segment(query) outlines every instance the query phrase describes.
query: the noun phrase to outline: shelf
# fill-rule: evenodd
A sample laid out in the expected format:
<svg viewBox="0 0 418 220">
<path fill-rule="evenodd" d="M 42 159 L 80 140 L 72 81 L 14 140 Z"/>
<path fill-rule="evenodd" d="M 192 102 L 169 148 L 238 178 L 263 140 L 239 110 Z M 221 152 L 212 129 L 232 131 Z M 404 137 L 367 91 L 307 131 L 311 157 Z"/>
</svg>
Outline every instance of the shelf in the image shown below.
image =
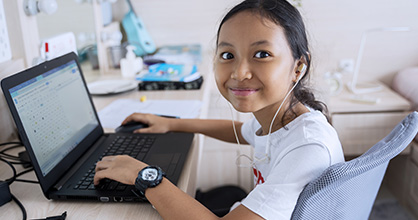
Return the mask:
<svg viewBox="0 0 418 220">
<path fill-rule="evenodd" d="M 381 91 L 365 94 L 363 96 L 381 99 L 379 103 L 373 104 L 361 103 L 350 101 L 350 97 L 354 95 L 345 88 L 338 96 L 331 97 L 327 104 L 331 114 L 350 113 L 380 112 L 403 111 L 408 111 L 411 107 L 409 102 L 398 94 L 393 91 L 389 88 L 386 85 L 382 84 L 383 88 Z"/>
</svg>

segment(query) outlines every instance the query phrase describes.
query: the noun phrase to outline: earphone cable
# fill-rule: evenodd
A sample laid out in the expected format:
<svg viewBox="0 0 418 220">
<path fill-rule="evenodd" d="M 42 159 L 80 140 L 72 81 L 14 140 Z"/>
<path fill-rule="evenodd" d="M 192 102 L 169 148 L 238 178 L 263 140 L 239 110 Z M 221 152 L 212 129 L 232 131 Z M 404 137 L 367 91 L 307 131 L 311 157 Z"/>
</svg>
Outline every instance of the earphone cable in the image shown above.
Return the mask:
<svg viewBox="0 0 418 220">
<path fill-rule="evenodd" d="M 237 133 L 235 123 L 234 117 L 231 104 L 228 102 L 229 106 L 228 104 L 230 111 L 231 115 L 232 123 L 233 128 L 235 137 L 238 145 L 240 145 L 240 143 Z"/>
<path fill-rule="evenodd" d="M 287 94 L 281 103 L 272 120 L 270 124 L 269 131 L 267 138 L 265 154 L 265 157 L 260 159 L 254 156 L 254 159 L 250 158 L 249 156 L 242 153 L 240 144 L 235 125 L 235 122 L 233 113 L 232 108 L 232 103 L 228 102 L 231 115 L 232 122 L 234 133 L 238 146 L 238 155 L 235 162 L 238 167 L 251 167 L 255 170 L 254 171 L 256 178 L 257 182 L 258 181 L 259 175 L 258 169 L 256 165 L 257 162 L 261 162 L 266 160 L 267 158 L 267 164 L 270 160 L 270 139 L 272 127 L 275 120 L 283 105 L 288 97 L 297 85 L 302 77 L 303 76 L 302 72 L 305 70 L 302 70 L 301 73 L 296 82 Z M 241 157 L 244 157 L 250 160 L 250 166 L 242 165 L 242 164 L 238 162 Z"/>
<path fill-rule="evenodd" d="M 259 177 L 259 173 L 256 165 L 253 159 L 249 156 L 243 153 L 242 152 L 241 145 L 237 134 L 234 117 L 231 103 L 227 102 L 230 110 L 232 122 L 234 133 L 238 146 L 238 154 L 235 161 L 236 165 L 241 168 L 252 168 L 256 170 L 255 173 L 255 178 L 257 181 Z M 239 161 L 241 157 L 247 158 L 250 162 L 250 165 L 244 165 L 239 162 Z"/>
<path fill-rule="evenodd" d="M 270 124 L 268 136 L 267 135 L 266 149 L 265 153 L 268 161 L 270 161 L 270 142 L 270 138 L 273 124 L 277 116 L 286 100 L 291 93 L 297 85 L 298 84 L 300 80 L 298 79 L 294 85 L 287 94 L 280 105 L 273 118 Z"/>
<path fill-rule="evenodd" d="M 242 153 L 241 149 L 241 145 L 238 137 L 236 129 L 234 116 L 231 103 L 227 102 L 230 111 L 232 124 L 233 129 L 237 144 L 238 144 L 238 154 L 235 162 L 238 167 L 246 167 L 239 163 L 239 158 L 241 157 L 245 157 L 252 161 L 252 159 L 248 156 Z"/>
</svg>

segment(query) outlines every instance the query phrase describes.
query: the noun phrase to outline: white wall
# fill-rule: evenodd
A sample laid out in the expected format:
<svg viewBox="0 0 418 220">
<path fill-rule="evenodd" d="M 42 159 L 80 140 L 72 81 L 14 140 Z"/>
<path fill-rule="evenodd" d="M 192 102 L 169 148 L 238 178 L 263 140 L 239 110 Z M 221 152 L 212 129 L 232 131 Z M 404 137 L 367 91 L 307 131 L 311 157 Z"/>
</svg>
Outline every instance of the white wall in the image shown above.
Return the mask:
<svg viewBox="0 0 418 220">
<path fill-rule="evenodd" d="M 95 33 L 93 8 L 91 4 L 87 3 L 83 3 L 81 4 L 77 3 L 73 0 L 57 0 L 58 8 L 54 14 L 48 15 L 44 13 L 39 13 L 36 17 L 38 24 L 39 34 L 41 40 L 55 36 L 62 33 L 69 32 L 73 32 L 77 40 L 78 33 L 86 33 L 94 39 L 94 31 Z M 86 45 L 76 45 L 80 48 Z M 83 42 L 78 42 L 76 43 L 80 44 Z M 91 42 L 91 41 L 85 43 Z"/>
<path fill-rule="evenodd" d="M 367 29 L 379 27 L 406 26 L 411 27 L 413 31 L 404 33 L 388 32 L 373 33 L 369 35 L 360 71 L 360 80 L 377 79 L 389 84 L 394 74 L 405 67 L 418 65 L 418 1 L 414 0 L 338 0 L 302 0 L 301 12 L 304 16 L 311 42 L 312 54 L 315 68 L 314 77 L 318 83 L 325 72 L 336 69 L 339 61 L 347 58 L 356 59 L 362 33 Z M 222 17 L 230 8 L 242 0 L 161 0 L 155 1 L 131 0 L 136 11 L 144 21 L 146 26 L 157 46 L 169 44 L 201 43 L 205 52 L 212 51 L 214 47 L 217 28 Z M 58 0 L 59 8 L 57 14 L 50 16 L 38 15 L 41 38 L 56 32 L 61 32 L 71 30 L 75 32 L 88 29 L 92 24 L 93 17 L 90 5 L 84 4 L 76 6 L 77 10 L 73 9 L 75 4 L 73 0 Z M 113 6 L 114 20 L 120 20 L 129 9 L 125 0 L 119 0 Z M 44 24 L 50 26 L 49 31 Z M 70 13 L 73 19 L 68 19 Z M 344 76 L 349 79 L 351 75 Z"/>
<path fill-rule="evenodd" d="M 398 71 L 408 66 L 418 65 L 418 1 L 412 0 L 399 0 L 395 1 L 387 0 L 346 0 L 342 1 L 328 0 L 304 0 L 303 5 L 302 14 L 304 15 L 308 30 L 310 35 L 317 75 L 336 68 L 340 59 L 351 58 L 356 59 L 360 43 L 361 35 L 364 31 L 372 28 L 402 26 L 408 26 L 412 28 L 412 32 L 381 32 L 370 34 L 368 36 L 360 71 L 360 79 L 378 79 L 386 83 L 390 83 L 394 74 Z"/>
<path fill-rule="evenodd" d="M 370 28 L 400 26 L 409 26 L 414 31 L 405 33 L 387 32 L 374 33 L 369 35 L 360 71 L 360 80 L 377 79 L 389 84 L 394 74 L 405 67 L 418 65 L 418 1 L 414 0 L 338 0 L 302 0 L 301 12 L 304 16 L 310 39 L 315 70 L 314 77 L 320 86 L 320 80 L 325 72 L 336 69 L 339 61 L 347 58 L 356 60 L 362 32 Z M 200 43 L 207 49 L 214 49 L 216 31 L 220 20 L 227 10 L 241 0 L 214 0 L 210 1 L 202 0 L 168 0 L 148 1 L 132 0 L 135 9 L 144 21 L 149 31 L 157 45 L 188 43 Z M 113 6 L 115 19 L 121 19 L 128 9 L 126 1 L 119 1 Z M 352 75 L 346 75 L 347 80 Z"/>
<path fill-rule="evenodd" d="M 223 15 L 228 11 L 226 10 L 241 0 L 213 0 L 209 1 L 205 0 L 165 0 L 151 1 L 131 0 L 137 14 L 141 17 L 157 46 L 169 44 L 175 44 L 200 43 L 206 49 L 214 47 L 216 32 L 218 24 Z M 114 18 L 117 20 L 121 20 L 124 14 L 128 11 L 128 7 L 125 1 L 119 1 L 113 6 Z"/>
</svg>

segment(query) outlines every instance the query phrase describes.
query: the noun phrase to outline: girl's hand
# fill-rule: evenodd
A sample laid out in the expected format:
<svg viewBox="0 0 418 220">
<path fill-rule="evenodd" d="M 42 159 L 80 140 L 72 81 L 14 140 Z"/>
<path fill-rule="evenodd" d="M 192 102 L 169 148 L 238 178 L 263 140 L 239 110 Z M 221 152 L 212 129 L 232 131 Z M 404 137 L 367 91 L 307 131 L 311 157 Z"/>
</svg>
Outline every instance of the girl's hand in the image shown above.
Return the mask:
<svg viewBox="0 0 418 220">
<path fill-rule="evenodd" d="M 131 157 L 126 155 L 120 155 L 116 156 L 109 156 L 105 157 L 100 161 L 96 164 L 96 173 L 94 177 L 94 185 L 98 185 L 101 179 L 108 178 L 120 182 L 124 184 L 134 185 L 137 177 L 140 170 L 141 170 L 148 165 Z"/>
<path fill-rule="evenodd" d="M 125 119 L 122 123 L 122 125 L 132 121 L 140 122 L 148 125 L 148 127 L 135 130 L 134 133 L 165 133 L 170 131 L 170 121 L 171 119 L 154 115 L 153 114 L 133 113 Z"/>
</svg>

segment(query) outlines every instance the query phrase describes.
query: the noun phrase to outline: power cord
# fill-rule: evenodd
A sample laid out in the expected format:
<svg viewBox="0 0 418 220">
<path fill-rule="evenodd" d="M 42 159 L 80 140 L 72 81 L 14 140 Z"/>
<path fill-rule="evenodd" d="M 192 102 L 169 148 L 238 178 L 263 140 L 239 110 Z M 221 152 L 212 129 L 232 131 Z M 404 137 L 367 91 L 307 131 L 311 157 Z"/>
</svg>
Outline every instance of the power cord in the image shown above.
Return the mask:
<svg viewBox="0 0 418 220">
<path fill-rule="evenodd" d="M 4 143 L 0 144 L 0 146 L 9 145 L 14 145 L 0 151 L 0 157 L 2 157 L 5 159 L 12 160 L 8 162 L 10 162 L 13 164 L 21 164 L 24 168 L 28 168 L 32 166 L 30 161 L 28 157 L 26 156 L 26 152 L 24 151 L 19 153 L 19 156 L 15 156 L 8 153 L 6 152 L 8 151 L 16 148 L 23 147 L 23 144 L 19 142 L 7 142 L 9 143 Z"/>
<path fill-rule="evenodd" d="M 4 196 L 12 199 L 17 203 L 20 208 L 22 212 L 23 217 L 22 215 L 23 220 L 26 220 L 27 218 L 26 210 L 25 209 L 21 202 L 10 192 L 10 188 L 9 187 L 16 179 L 17 172 L 16 171 L 15 167 L 8 161 L 0 157 L 0 161 L 2 161 L 6 163 L 6 164 L 10 166 L 13 172 L 13 177 L 10 178 L 5 181 L 7 184 L 7 190 L 2 190 L 1 193 L 2 195 L 5 194 Z M 4 202 L 6 202 L 5 200 Z"/>
<path fill-rule="evenodd" d="M 34 170 L 33 168 L 29 168 L 29 169 L 23 171 L 17 174 L 16 177 L 15 181 L 18 182 L 23 182 L 28 183 L 39 184 L 39 181 L 28 180 L 22 179 L 17 179 L 17 177 L 18 177 L 25 174 L 30 172 Z"/>
<path fill-rule="evenodd" d="M 26 210 L 23 205 L 10 191 L 10 185 L 14 182 L 21 182 L 37 184 L 40 182 L 30 180 L 18 179 L 18 177 L 23 175 L 34 170 L 29 159 L 22 159 L 23 152 L 19 153 L 19 156 L 15 156 L 6 152 L 19 147 L 23 147 L 23 144 L 19 142 L 8 142 L 6 143 L 0 143 L 0 146 L 13 145 L 0 151 L 0 160 L 8 165 L 12 169 L 13 175 L 12 177 L 4 181 L 0 181 L 0 191 L 1 197 L 0 202 L 0 206 L 13 200 L 18 205 L 22 212 L 22 219 L 25 220 L 27 219 L 27 215 Z M 41 220 L 65 220 L 67 215 L 66 211 L 61 215 L 48 217 Z M 23 166 L 23 167 L 27 169 L 17 173 L 16 169 L 12 164 L 19 164 Z"/>
<path fill-rule="evenodd" d="M 18 175 L 22 175 L 27 172 L 24 171 L 18 174 L 13 164 L 21 163 L 19 158 L 15 156 L 6 153 L 8 150 L 23 146 L 20 142 L 7 142 L 9 143 L 4 143 L 0 144 L 0 146 L 9 145 L 15 145 L 0 151 L 0 160 L 8 165 L 9 165 L 13 172 L 13 177 L 10 178 L 5 181 L 7 184 L 7 189 L 1 191 L 2 195 L 4 193 L 5 197 L 7 198 L 11 198 L 18 205 L 22 212 L 22 216 L 23 220 L 27 220 L 27 216 L 26 211 L 23 205 L 10 191 L 10 185 L 17 179 Z M 4 157 L 13 160 L 14 160 L 14 162 L 10 162 L 5 159 L 2 158 Z"/>
</svg>

